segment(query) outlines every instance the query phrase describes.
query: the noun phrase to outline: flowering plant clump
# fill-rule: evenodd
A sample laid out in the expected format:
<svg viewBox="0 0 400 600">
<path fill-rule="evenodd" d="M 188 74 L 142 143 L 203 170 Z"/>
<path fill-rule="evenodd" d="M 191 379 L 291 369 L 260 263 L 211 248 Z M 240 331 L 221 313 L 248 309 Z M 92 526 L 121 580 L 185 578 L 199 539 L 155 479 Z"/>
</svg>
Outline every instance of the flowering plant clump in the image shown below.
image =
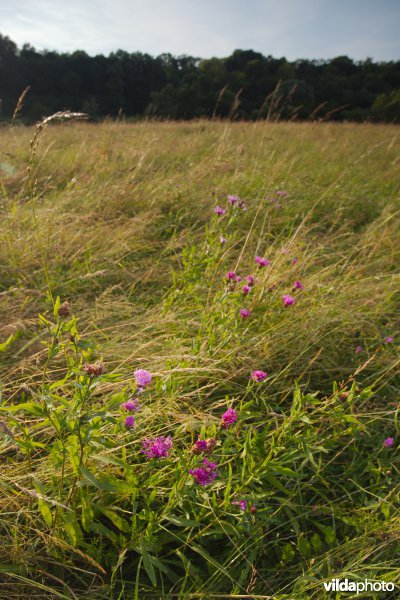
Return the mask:
<svg viewBox="0 0 400 600">
<path fill-rule="evenodd" d="M 150 383 L 152 379 L 152 375 L 150 372 L 143 369 L 138 369 L 134 371 L 134 376 L 137 384 L 139 388 L 144 388 Z"/>
<path fill-rule="evenodd" d="M 209 462 L 205 457 L 202 462 L 203 467 L 198 467 L 194 469 L 189 470 L 189 472 L 193 477 L 196 483 L 202 486 L 210 484 L 214 481 L 217 475 L 217 471 L 218 465 L 215 463 Z"/>
<path fill-rule="evenodd" d="M 151 439 L 147 438 L 142 442 L 143 448 L 142 452 L 146 455 L 148 459 L 165 457 L 169 457 L 169 450 L 172 448 L 173 444 L 172 440 L 170 436 L 166 437 L 162 436 L 160 437 Z"/>
<path fill-rule="evenodd" d="M 237 421 L 238 415 L 237 411 L 231 407 L 222 415 L 220 426 L 222 428 L 228 429 L 230 425 L 234 424 Z"/>
<path fill-rule="evenodd" d="M 253 381 L 260 382 L 264 381 L 267 377 L 267 373 L 263 371 L 259 370 L 255 370 L 251 372 L 251 378 Z"/>
</svg>

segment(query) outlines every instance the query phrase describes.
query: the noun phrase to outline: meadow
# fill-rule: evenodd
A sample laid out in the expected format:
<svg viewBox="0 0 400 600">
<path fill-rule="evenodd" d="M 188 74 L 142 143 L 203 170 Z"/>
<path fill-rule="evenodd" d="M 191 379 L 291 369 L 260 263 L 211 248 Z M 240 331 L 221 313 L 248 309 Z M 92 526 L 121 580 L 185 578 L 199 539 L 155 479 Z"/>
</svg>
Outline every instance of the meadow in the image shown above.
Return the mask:
<svg viewBox="0 0 400 600">
<path fill-rule="evenodd" d="M 395 599 L 400 585 L 399 387 L 400 129 L 393 125 L 275 122 L 233 123 L 224 121 L 60 123 L 54 121 L 35 127 L 4 126 L 0 132 L 0 350 L 1 372 L 0 427 L 0 598 L 153 600 L 234 598 L 290 600 L 339 598 L 322 586 L 334 578 L 393 582 L 397 592 L 345 596 Z"/>
</svg>

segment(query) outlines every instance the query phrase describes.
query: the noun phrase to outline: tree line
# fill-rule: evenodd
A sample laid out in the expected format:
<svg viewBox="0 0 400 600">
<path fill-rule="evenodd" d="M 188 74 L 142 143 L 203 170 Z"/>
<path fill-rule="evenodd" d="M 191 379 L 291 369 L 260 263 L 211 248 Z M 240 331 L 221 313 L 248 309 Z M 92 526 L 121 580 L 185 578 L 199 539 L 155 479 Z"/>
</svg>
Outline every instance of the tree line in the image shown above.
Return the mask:
<svg viewBox="0 0 400 600">
<path fill-rule="evenodd" d="M 70 53 L 37 50 L 27 43 L 20 48 L 8 37 L 0 35 L 0 120 L 9 121 L 14 113 L 17 101 L 23 91 L 27 89 L 18 118 L 25 122 L 32 122 L 61 110 L 85 112 L 93 119 L 108 117 L 154 117 L 180 119 L 211 117 L 249 120 L 264 119 L 298 119 L 363 121 L 368 120 L 395 122 L 400 120 L 400 61 L 375 62 L 371 59 L 356 62 L 346 56 L 339 56 L 330 60 L 303 60 L 289 61 L 284 58 L 273 58 L 252 50 L 235 50 L 229 57 L 204 59 L 166 54 L 155 57 L 139 52 L 130 53 L 120 50 L 111 54 L 91 56 L 80 50 Z"/>
</svg>

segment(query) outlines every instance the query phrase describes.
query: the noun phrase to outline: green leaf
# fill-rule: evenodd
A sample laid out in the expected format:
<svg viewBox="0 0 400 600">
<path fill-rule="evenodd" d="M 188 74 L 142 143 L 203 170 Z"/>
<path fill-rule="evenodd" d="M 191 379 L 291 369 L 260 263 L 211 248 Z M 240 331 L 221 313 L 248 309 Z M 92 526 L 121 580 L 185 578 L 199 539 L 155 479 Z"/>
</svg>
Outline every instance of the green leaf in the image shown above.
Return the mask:
<svg viewBox="0 0 400 600">
<path fill-rule="evenodd" d="M 79 546 L 82 542 L 83 538 L 82 532 L 77 520 L 74 512 L 63 512 L 63 519 L 65 526 L 66 531 L 72 545 L 75 547 Z"/>
<path fill-rule="evenodd" d="M 165 517 L 165 521 L 166 520 L 178 526 L 183 527 L 197 527 L 199 526 L 199 522 L 192 520 L 179 517 L 175 515 L 169 515 Z"/>
<path fill-rule="evenodd" d="M 157 579 L 153 564 L 152 563 L 150 559 L 150 555 L 144 547 L 141 547 L 141 553 L 143 560 L 143 564 L 147 574 L 148 575 L 153 586 L 156 587 L 157 585 Z"/>
<path fill-rule="evenodd" d="M 133 491 L 132 485 L 125 481 L 119 480 L 113 477 L 104 475 L 96 478 L 94 474 L 82 465 L 79 468 L 82 474 L 92 485 L 101 490 L 117 493 L 124 494 L 132 494 L 134 490 Z"/>
<path fill-rule="evenodd" d="M 58 311 L 61 305 L 61 301 L 59 296 L 57 296 L 57 297 L 54 304 L 53 313 L 56 318 L 58 315 Z"/>
<path fill-rule="evenodd" d="M 14 334 L 11 334 L 5 342 L 1 343 L 0 344 L 0 351 L 6 351 L 12 342 L 14 340 L 15 336 Z"/>
</svg>

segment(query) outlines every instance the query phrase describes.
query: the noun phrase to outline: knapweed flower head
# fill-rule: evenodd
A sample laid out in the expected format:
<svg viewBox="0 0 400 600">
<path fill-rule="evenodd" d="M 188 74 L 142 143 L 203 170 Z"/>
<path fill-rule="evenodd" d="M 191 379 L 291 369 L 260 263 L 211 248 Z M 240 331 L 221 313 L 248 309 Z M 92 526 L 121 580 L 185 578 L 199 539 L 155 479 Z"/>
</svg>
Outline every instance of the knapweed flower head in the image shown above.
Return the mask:
<svg viewBox="0 0 400 600">
<path fill-rule="evenodd" d="M 282 190 L 278 190 L 276 193 L 277 196 L 280 197 L 287 197 L 287 192 Z"/>
<path fill-rule="evenodd" d="M 127 429 L 131 429 L 135 427 L 135 418 L 133 415 L 129 415 L 125 420 L 125 426 Z"/>
<path fill-rule="evenodd" d="M 292 266 L 293 265 L 297 264 L 298 260 L 297 258 L 293 258 L 291 262 Z"/>
<path fill-rule="evenodd" d="M 360 345 L 358 345 L 355 349 L 355 353 L 357 354 L 362 352 L 363 351 L 363 347 Z"/>
<path fill-rule="evenodd" d="M 216 206 L 214 209 L 214 213 L 220 216 L 225 215 L 226 213 L 226 209 L 219 206 Z"/>
<path fill-rule="evenodd" d="M 209 461 L 205 457 L 202 463 L 202 467 L 198 467 L 192 470 L 189 470 L 189 472 L 193 477 L 196 483 L 202 486 L 210 484 L 213 482 L 217 475 L 217 471 L 218 465 Z"/>
<path fill-rule="evenodd" d="M 230 425 L 234 424 L 237 420 L 238 416 L 238 414 L 236 410 L 232 408 L 229 408 L 222 416 L 220 427 L 223 428 L 228 429 Z"/>
<path fill-rule="evenodd" d="M 70 305 L 68 301 L 66 301 L 62 303 L 58 309 L 58 315 L 63 318 L 67 317 L 71 314 Z"/>
<path fill-rule="evenodd" d="M 151 439 L 147 438 L 142 442 L 143 448 L 142 452 L 146 455 L 148 459 L 165 457 L 169 457 L 169 451 L 172 447 L 173 443 L 170 436 L 166 437 L 162 436 L 160 437 Z"/>
<path fill-rule="evenodd" d="M 191 449 L 191 453 L 197 455 L 201 454 L 203 452 L 207 451 L 207 440 L 202 440 L 201 441 L 200 436 L 197 441 L 192 445 Z"/>
<path fill-rule="evenodd" d="M 385 439 L 383 443 L 384 447 L 389 448 L 391 448 L 394 444 L 394 439 L 395 438 L 389 437 Z"/>
<path fill-rule="evenodd" d="M 255 277 L 253 275 L 249 275 L 245 277 L 245 278 L 247 282 L 248 286 L 253 287 L 255 284 Z"/>
<path fill-rule="evenodd" d="M 251 379 L 256 382 L 260 382 L 264 381 L 267 377 L 267 373 L 261 370 L 255 370 L 251 372 Z"/>
<path fill-rule="evenodd" d="M 125 402 L 121 404 L 121 408 L 127 411 L 128 412 L 135 412 L 139 411 L 140 407 L 138 400 L 138 399 L 134 398 L 136 399 L 130 399 Z"/>
<path fill-rule="evenodd" d="M 297 281 L 299 280 L 295 281 L 293 287 L 294 289 L 298 289 L 300 290 L 304 289 L 304 288 L 303 284 L 299 281 Z"/>
<path fill-rule="evenodd" d="M 240 276 L 236 276 L 235 280 L 238 284 L 239 283 L 242 281 L 242 277 Z"/>
<path fill-rule="evenodd" d="M 222 244 L 226 244 L 227 242 L 227 240 L 222 234 L 219 239 L 221 245 Z"/>
<path fill-rule="evenodd" d="M 234 279 L 235 279 L 236 276 L 234 272 L 232 271 L 228 271 L 225 277 L 226 277 L 227 280 L 230 281 Z"/>
<path fill-rule="evenodd" d="M 239 205 L 238 203 L 239 208 L 245 211 L 247 210 L 247 206 L 245 202 L 242 200 L 240 200 Z"/>
<path fill-rule="evenodd" d="M 247 295 L 250 292 L 251 288 L 250 286 L 246 285 L 244 287 L 243 285 L 242 291 L 243 295 Z"/>
<path fill-rule="evenodd" d="M 248 318 L 251 314 L 251 310 L 249 309 L 243 308 L 239 310 L 239 313 L 240 315 L 243 319 Z"/>
<path fill-rule="evenodd" d="M 285 294 L 283 297 L 283 302 L 285 306 L 289 306 L 294 304 L 296 300 L 294 297 L 288 294 Z"/>
<path fill-rule="evenodd" d="M 152 377 L 152 375 L 149 371 L 142 369 L 138 369 L 134 371 L 134 376 L 137 384 L 139 388 L 143 388 L 147 386 L 151 381 Z"/>
<path fill-rule="evenodd" d="M 86 363 L 83 365 L 83 369 L 88 376 L 94 377 L 99 376 L 105 373 L 105 367 L 104 363 L 100 361 L 96 361 L 95 363 Z"/>
<path fill-rule="evenodd" d="M 260 268 L 270 265 L 270 260 L 262 257 L 260 256 L 256 256 L 255 259 L 255 263 L 259 265 L 259 269 Z"/>
<path fill-rule="evenodd" d="M 241 201 L 240 197 L 235 195 L 228 195 L 227 197 L 228 203 L 232 205 L 233 206 L 238 206 Z"/>
<path fill-rule="evenodd" d="M 384 342 L 385 344 L 389 344 L 393 343 L 394 339 L 393 336 L 388 336 L 384 338 Z"/>
<path fill-rule="evenodd" d="M 247 503 L 246 500 L 242 499 L 243 500 L 234 500 L 232 503 L 232 505 L 239 506 L 240 510 L 244 511 L 242 512 L 246 511 L 247 507 Z"/>
</svg>

